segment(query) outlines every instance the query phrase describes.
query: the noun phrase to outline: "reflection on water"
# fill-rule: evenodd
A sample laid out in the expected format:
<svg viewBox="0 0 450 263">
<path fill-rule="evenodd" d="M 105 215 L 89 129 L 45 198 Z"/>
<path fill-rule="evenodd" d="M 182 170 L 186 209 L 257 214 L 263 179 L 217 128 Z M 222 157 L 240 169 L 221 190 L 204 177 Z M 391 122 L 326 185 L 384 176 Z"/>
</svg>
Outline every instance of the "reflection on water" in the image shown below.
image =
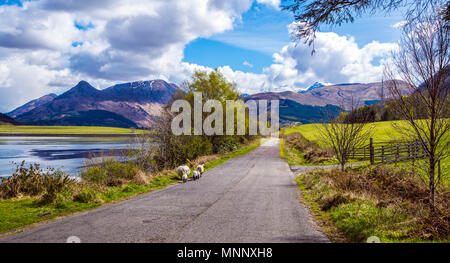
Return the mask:
<svg viewBox="0 0 450 263">
<path fill-rule="evenodd" d="M 131 144 L 131 139 L 127 138 L 93 138 L 53 137 L 0 137 L 0 176 L 9 176 L 14 172 L 15 166 L 11 162 L 20 163 L 24 160 L 28 163 L 40 163 L 42 168 L 50 167 L 59 168 L 75 176 L 79 167 L 83 166 L 84 160 L 92 156 L 100 156 L 119 157 L 126 153 Z"/>
</svg>

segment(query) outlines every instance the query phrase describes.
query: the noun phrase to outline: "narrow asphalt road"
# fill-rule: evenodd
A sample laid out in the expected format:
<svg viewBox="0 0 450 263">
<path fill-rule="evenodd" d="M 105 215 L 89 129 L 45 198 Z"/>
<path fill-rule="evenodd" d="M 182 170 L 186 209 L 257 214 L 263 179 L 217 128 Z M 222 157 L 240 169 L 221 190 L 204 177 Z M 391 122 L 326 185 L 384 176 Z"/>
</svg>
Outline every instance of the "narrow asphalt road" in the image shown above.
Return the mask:
<svg viewBox="0 0 450 263">
<path fill-rule="evenodd" d="M 129 200 L 70 217 L 0 240 L 0 242 L 65 242 L 69 236 L 76 236 L 83 242 L 232 242 L 330 242 L 327 238 L 317 230 L 311 216 L 305 206 L 299 202 L 298 197 L 300 193 L 287 163 L 279 157 L 279 140 L 271 139 L 249 154 L 231 160 L 209 171 L 199 180 L 173 186 Z"/>
</svg>

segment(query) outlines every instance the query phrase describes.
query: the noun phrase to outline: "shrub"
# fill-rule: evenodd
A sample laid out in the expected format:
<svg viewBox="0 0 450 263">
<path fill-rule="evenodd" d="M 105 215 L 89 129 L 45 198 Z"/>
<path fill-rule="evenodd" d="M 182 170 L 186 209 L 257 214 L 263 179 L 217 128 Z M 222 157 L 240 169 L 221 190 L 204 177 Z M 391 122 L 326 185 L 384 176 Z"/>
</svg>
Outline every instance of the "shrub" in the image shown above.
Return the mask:
<svg viewBox="0 0 450 263">
<path fill-rule="evenodd" d="M 212 151 L 213 147 L 211 143 L 210 138 L 198 136 L 190 136 L 192 137 L 188 142 L 187 144 L 180 146 L 182 147 L 185 154 L 186 159 L 193 160 L 200 156 L 207 155 L 211 154 L 213 150 Z"/>
<path fill-rule="evenodd" d="M 30 196 L 34 196 L 43 195 L 41 201 L 48 202 L 53 202 L 56 198 L 58 193 L 69 187 L 75 181 L 66 174 L 60 170 L 51 168 L 44 171 L 40 168 L 39 164 L 30 164 L 27 168 L 24 161 L 21 164 L 17 165 L 16 170 L 10 177 L 1 179 L 0 186 L 0 198 L 7 199 L 18 197 L 19 195 Z"/>
<path fill-rule="evenodd" d="M 117 186 L 121 185 L 127 181 L 133 180 L 140 171 L 138 167 L 131 162 L 126 163 L 122 163 L 117 161 L 113 159 L 107 159 L 100 163 L 94 163 L 90 165 L 81 171 L 80 176 L 83 180 L 94 183 L 109 186 Z M 90 162 L 96 162 L 95 160 Z"/>
<path fill-rule="evenodd" d="M 213 149 L 214 153 L 223 153 L 237 150 L 240 146 L 240 136 L 220 136 L 213 139 Z"/>
<path fill-rule="evenodd" d="M 106 175 L 106 171 L 103 167 L 97 166 L 90 166 L 92 167 L 87 167 L 82 170 L 80 174 L 80 177 L 84 180 L 89 182 L 98 183 L 102 183 L 105 181 Z"/>
<path fill-rule="evenodd" d="M 161 171 L 165 168 L 173 168 L 180 165 L 185 164 L 188 159 L 193 160 L 200 156 L 212 154 L 213 150 L 213 146 L 211 142 L 211 138 L 207 137 L 197 136 L 183 136 L 167 135 L 160 138 L 160 146 L 155 156 L 155 160 L 158 167 Z"/>
<path fill-rule="evenodd" d="M 41 199 L 41 202 L 46 203 L 52 203 L 57 199 L 57 195 L 65 189 L 69 188 L 70 184 L 74 183 L 74 180 L 69 178 L 69 176 L 61 171 L 50 168 L 47 173 L 43 175 L 42 183 L 42 187 L 44 194 Z"/>
<path fill-rule="evenodd" d="M 25 161 L 21 162 L 23 163 L 16 165 L 16 171 L 10 177 L 1 179 L 0 190 L 0 197 L 4 199 L 12 198 L 16 197 L 21 194 L 26 195 L 34 196 L 40 194 L 42 191 L 42 183 L 41 185 L 42 176 L 41 175 L 42 171 L 39 164 L 30 164 L 27 168 L 25 165 Z"/>
<path fill-rule="evenodd" d="M 130 147 L 128 151 L 128 157 L 133 160 L 134 163 L 140 170 L 148 172 L 156 170 L 156 165 L 155 156 L 157 152 L 158 147 L 155 143 L 152 138 L 146 135 L 137 136 Z"/>
</svg>

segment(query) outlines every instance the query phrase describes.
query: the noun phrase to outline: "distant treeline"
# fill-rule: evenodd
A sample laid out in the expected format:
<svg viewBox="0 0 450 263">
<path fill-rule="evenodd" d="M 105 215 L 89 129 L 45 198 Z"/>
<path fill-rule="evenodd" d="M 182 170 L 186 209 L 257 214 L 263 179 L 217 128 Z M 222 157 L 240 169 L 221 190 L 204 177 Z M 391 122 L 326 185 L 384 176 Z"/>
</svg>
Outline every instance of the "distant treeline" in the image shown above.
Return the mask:
<svg viewBox="0 0 450 263">
<path fill-rule="evenodd" d="M 362 107 L 358 108 L 347 113 L 343 113 L 345 118 L 347 122 L 351 122 L 355 120 L 364 120 L 368 122 L 389 121 L 400 120 L 399 115 L 394 112 L 389 106 L 389 102 L 385 103 L 386 102 L 379 102 L 372 105 L 366 105 Z"/>
</svg>

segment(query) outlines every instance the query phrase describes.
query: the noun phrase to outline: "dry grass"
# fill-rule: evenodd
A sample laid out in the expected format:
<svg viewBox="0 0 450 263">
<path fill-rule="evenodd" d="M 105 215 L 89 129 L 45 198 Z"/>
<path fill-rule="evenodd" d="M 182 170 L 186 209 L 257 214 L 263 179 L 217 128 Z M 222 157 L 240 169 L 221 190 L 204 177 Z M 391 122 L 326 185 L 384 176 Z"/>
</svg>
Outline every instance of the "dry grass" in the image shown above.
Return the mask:
<svg viewBox="0 0 450 263">
<path fill-rule="evenodd" d="M 287 147 L 294 149 L 300 154 L 302 159 L 304 159 L 306 163 L 313 164 L 317 164 L 326 162 L 330 162 L 333 158 L 333 154 L 329 149 L 320 148 L 318 144 L 314 142 L 308 140 L 303 136 L 299 133 L 295 132 L 284 136 L 285 143 Z"/>
<path fill-rule="evenodd" d="M 429 206 L 427 185 L 404 170 L 385 166 L 376 166 L 358 169 L 348 169 L 343 173 L 337 170 L 312 172 L 301 177 L 301 181 L 306 191 L 312 196 L 312 200 L 323 213 L 328 213 L 339 229 L 347 235 L 350 241 L 363 241 L 367 236 L 375 233 L 384 237 L 388 240 L 400 241 L 405 240 L 448 240 L 450 236 L 450 193 L 444 190 L 437 193 L 434 211 Z"/>
<path fill-rule="evenodd" d="M 221 158 L 216 154 L 212 155 L 204 156 L 199 157 L 191 163 L 195 166 L 202 164 L 210 163 L 212 161 L 218 160 Z"/>
</svg>

